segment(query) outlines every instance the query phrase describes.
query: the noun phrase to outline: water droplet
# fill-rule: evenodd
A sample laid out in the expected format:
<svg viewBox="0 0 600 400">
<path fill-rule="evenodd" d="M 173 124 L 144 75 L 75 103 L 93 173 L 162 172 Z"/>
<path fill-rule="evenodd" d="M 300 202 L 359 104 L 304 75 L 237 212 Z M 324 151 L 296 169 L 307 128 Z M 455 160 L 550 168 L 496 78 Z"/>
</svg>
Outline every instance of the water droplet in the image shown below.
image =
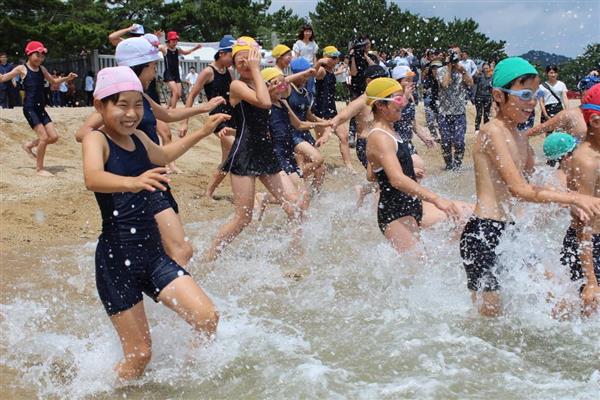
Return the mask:
<svg viewBox="0 0 600 400">
<path fill-rule="evenodd" d="M 136 228 L 133 228 L 133 226 L 130 230 L 131 234 L 135 234 L 137 232 Z"/>
<path fill-rule="evenodd" d="M 118 210 L 114 210 L 113 212 L 113 216 L 118 216 L 119 214 Z"/>
<path fill-rule="evenodd" d="M 128 259 L 126 259 L 124 263 L 126 265 L 124 266 L 129 266 L 131 265 L 131 261 Z"/>
<path fill-rule="evenodd" d="M 180 269 L 177 273 L 178 276 L 183 276 L 184 274 L 185 273 L 181 270 Z"/>
</svg>

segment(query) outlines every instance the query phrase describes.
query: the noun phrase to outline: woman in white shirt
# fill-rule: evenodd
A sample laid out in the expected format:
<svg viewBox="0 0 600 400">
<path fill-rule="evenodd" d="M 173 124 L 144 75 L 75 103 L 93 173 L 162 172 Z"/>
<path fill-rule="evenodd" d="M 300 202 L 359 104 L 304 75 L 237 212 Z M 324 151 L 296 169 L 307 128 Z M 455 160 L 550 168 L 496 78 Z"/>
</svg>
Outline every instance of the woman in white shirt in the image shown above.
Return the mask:
<svg viewBox="0 0 600 400">
<path fill-rule="evenodd" d="M 298 39 L 292 47 L 294 58 L 302 57 L 309 61 L 311 65 L 315 65 L 317 60 L 316 56 L 319 48 L 317 42 L 316 44 L 313 30 L 310 25 L 303 25 L 298 34 Z M 313 76 L 306 82 L 306 87 L 309 92 L 314 94 L 314 90 L 315 80 Z"/>
<path fill-rule="evenodd" d="M 85 84 L 86 104 L 88 107 L 93 105 L 93 101 L 94 81 L 94 74 L 92 71 L 88 71 L 88 72 L 85 79 L 84 86 Z"/>
<path fill-rule="evenodd" d="M 554 65 L 551 65 L 546 68 L 547 81 L 540 84 L 539 89 L 543 97 L 540 96 L 540 107 L 542 112 L 541 123 L 543 123 L 551 118 L 567 107 L 568 102 L 567 93 L 567 87 L 563 82 L 558 80 L 558 67 Z"/>
</svg>

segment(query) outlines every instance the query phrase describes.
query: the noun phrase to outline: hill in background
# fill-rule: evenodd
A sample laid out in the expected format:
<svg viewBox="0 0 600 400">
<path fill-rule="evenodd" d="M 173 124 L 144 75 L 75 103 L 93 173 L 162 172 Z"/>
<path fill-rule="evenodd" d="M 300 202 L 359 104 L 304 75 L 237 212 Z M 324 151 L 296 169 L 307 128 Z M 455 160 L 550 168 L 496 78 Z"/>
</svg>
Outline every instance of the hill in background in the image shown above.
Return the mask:
<svg viewBox="0 0 600 400">
<path fill-rule="evenodd" d="M 544 67 L 548 65 L 558 65 L 563 64 L 571 60 L 569 57 L 564 56 L 537 50 L 531 50 L 526 53 L 519 56 L 525 59 L 534 64 Z"/>
</svg>

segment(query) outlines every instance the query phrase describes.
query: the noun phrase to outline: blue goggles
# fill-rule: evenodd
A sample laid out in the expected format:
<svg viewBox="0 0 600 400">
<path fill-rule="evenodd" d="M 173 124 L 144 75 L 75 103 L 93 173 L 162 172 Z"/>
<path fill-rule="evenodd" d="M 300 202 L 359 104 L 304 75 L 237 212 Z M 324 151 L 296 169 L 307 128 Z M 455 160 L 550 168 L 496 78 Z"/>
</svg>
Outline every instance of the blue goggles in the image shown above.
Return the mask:
<svg viewBox="0 0 600 400">
<path fill-rule="evenodd" d="M 528 89 L 518 90 L 505 89 L 505 88 L 498 87 L 497 89 L 502 91 L 503 92 L 517 97 L 524 101 L 528 101 L 534 98 L 538 98 L 541 97 L 542 93 L 540 90 L 533 91 Z"/>
</svg>

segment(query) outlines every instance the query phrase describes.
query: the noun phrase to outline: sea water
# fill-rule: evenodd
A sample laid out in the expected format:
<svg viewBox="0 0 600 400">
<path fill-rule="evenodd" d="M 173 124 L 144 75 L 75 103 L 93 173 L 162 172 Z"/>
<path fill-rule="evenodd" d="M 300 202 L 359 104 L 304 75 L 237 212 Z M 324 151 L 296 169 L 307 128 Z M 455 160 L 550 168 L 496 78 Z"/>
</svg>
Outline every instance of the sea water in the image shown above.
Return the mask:
<svg viewBox="0 0 600 400">
<path fill-rule="evenodd" d="M 237 238 L 219 260 L 206 266 L 193 259 L 188 269 L 214 301 L 221 314 L 216 341 L 203 348 L 190 348 L 193 331 L 170 310 L 145 298 L 145 305 L 151 330 L 154 355 L 142 379 L 127 385 L 116 385 L 113 367 L 122 355 L 117 336 L 98 299 L 94 279 L 94 243 L 52 249 L 25 265 L 15 265 L 4 287 L 0 309 L 0 357 L 3 392 L 17 398 L 112 399 L 471 399 L 597 399 L 600 392 L 600 317 L 559 322 L 551 317 L 555 302 L 548 297 L 577 300 L 577 285 L 571 283 L 559 260 L 560 247 L 569 219 L 568 211 L 552 205 L 527 205 L 517 218 L 517 226 L 508 230 L 499 247 L 501 252 L 504 316 L 492 319 L 478 316 L 473 310 L 456 238 L 461 234 L 445 222 L 422 233 L 422 244 L 413 252 L 398 256 L 378 230 L 373 200 L 357 211 L 352 186 L 359 178 L 340 174 L 327 178 L 336 188 L 326 187 L 309 212 L 303 228 L 303 257 L 291 259 L 284 214 L 274 206 L 268 209 L 263 223 L 256 222 Z M 425 185 L 452 198 L 474 202 L 472 171 L 467 168 L 462 174 L 449 173 L 426 179 Z M 198 254 L 207 247 L 223 220 L 186 224 L 186 231 Z M 555 278 L 548 280 L 543 277 L 544 271 L 554 272 Z"/>
</svg>

